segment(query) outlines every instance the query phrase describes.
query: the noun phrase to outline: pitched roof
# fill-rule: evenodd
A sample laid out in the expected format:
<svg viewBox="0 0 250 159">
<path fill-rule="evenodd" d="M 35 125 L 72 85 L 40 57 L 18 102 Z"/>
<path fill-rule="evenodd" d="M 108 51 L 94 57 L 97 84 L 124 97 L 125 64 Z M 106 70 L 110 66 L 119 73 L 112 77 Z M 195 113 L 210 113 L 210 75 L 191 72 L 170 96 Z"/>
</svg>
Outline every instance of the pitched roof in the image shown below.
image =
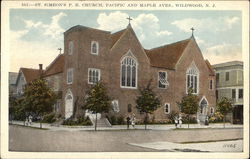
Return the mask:
<svg viewBox="0 0 250 159">
<path fill-rule="evenodd" d="M 149 50 L 145 50 L 146 53 L 150 60 L 151 66 L 165 68 L 170 69 L 174 69 L 176 65 L 184 51 L 184 50 L 188 44 L 191 39 L 191 38 L 184 40 L 174 43 L 155 48 Z"/>
<path fill-rule="evenodd" d="M 207 60 L 205 60 L 205 62 L 209 70 L 209 75 L 214 76 L 215 76 L 215 72 L 214 71 L 213 66 L 211 66 L 210 62 Z"/>
<path fill-rule="evenodd" d="M 54 60 L 46 69 L 44 72 L 43 76 L 47 76 L 63 72 L 64 66 L 64 57 L 66 57 L 62 54 L 59 54 Z"/>
<path fill-rule="evenodd" d="M 112 34 L 111 35 L 111 41 L 112 39 L 111 43 L 111 47 L 110 47 L 111 49 L 114 45 L 120 38 L 126 30 L 127 29 L 123 29 L 123 30 L 116 32 Z"/>
<path fill-rule="evenodd" d="M 21 68 L 19 69 L 23 72 L 26 82 L 28 83 L 34 80 L 39 78 L 40 76 L 40 70 L 38 69 L 25 68 Z"/>
</svg>

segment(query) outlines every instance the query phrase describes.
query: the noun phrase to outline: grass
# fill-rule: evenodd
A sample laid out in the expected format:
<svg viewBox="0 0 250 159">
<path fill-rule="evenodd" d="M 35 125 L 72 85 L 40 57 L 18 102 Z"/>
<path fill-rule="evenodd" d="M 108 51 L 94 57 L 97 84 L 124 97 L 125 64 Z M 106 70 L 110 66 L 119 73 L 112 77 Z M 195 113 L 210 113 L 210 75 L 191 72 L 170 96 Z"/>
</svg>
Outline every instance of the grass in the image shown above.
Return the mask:
<svg viewBox="0 0 250 159">
<path fill-rule="evenodd" d="M 226 141 L 230 141 L 241 140 L 244 138 L 236 138 L 234 139 L 228 139 L 218 140 L 214 140 L 200 141 L 196 141 L 182 142 L 178 142 L 181 144 L 186 144 L 199 143 L 204 143 L 215 142 Z"/>
<path fill-rule="evenodd" d="M 47 128 L 41 128 L 37 127 L 27 126 L 15 124 L 11 124 L 11 125 L 23 127 L 28 128 L 34 129 L 45 130 L 50 130 Z"/>
</svg>

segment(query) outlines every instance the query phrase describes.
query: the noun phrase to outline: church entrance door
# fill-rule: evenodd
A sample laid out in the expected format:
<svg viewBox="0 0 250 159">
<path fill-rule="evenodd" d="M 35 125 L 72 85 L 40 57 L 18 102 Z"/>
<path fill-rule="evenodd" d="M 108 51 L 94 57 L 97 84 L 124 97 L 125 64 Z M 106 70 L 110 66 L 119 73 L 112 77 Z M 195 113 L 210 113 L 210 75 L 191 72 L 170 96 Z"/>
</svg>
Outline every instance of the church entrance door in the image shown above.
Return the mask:
<svg viewBox="0 0 250 159">
<path fill-rule="evenodd" d="M 73 114 L 73 98 L 71 94 L 69 94 L 66 96 L 65 105 L 65 119 L 66 119 L 70 118 Z"/>
</svg>

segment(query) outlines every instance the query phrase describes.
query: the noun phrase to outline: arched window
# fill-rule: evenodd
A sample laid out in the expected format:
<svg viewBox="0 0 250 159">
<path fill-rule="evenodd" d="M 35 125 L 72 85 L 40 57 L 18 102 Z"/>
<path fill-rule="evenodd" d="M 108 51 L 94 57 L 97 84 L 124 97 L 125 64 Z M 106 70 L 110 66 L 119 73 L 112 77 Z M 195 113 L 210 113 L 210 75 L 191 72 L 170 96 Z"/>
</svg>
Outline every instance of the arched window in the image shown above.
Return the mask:
<svg viewBox="0 0 250 159">
<path fill-rule="evenodd" d="M 189 88 L 191 88 L 192 89 L 194 94 L 198 94 L 199 86 L 199 71 L 193 62 L 190 67 L 188 69 L 186 73 L 186 80 L 187 82 L 186 87 L 186 91 L 187 93 Z"/>
<path fill-rule="evenodd" d="M 71 55 L 73 54 L 74 49 L 74 45 L 73 41 L 70 41 L 68 47 L 68 54 Z"/>
<path fill-rule="evenodd" d="M 70 118 L 73 114 L 73 95 L 71 91 L 69 90 L 68 90 L 65 97 L 65 119 L 66 119 Z"/>
<path fill-rule="evenodd" d="M 130 56 L 125 56 L 121 62 L 121 86 L 126 88 L 127 87 L 132 88 L 136 88 L 137 86 L 137 64 L 138 66 L 136 59 L 134 57 Z"/>
<path fill-rule="evenodd" d="M 98 54 L 99 50 L 99 46 L 98 42 L 94 41 L 92 41 L 91 44 L 91 54 L 99 55 Z"/>
</svg>

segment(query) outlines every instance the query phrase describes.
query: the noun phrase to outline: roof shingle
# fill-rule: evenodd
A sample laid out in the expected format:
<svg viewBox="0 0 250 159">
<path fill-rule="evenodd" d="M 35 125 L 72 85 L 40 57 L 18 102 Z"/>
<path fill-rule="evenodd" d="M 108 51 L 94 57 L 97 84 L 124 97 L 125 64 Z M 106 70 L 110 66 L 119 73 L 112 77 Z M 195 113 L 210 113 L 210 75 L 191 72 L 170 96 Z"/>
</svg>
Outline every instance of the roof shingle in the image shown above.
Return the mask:
<svg viewBox="0 0 250 159">
<path fill-rule="evenodd" d="M 191 39 L 190 38 L 185 40 L 170 44 L 148 50 L 145 50 L 146 53 L 150 60 L 151 66 L 170 69 L 175 69 L 175 66 L 179 60 L 184 50 Z"/>
<path fill-rule="evenodd" d="M 64 56 L 65 55 L 61 54 L 57 56 L 52 63 L 48 66 L 44 72 L 43 76 L 45 77 L 51 75 L 59 73 L 62 73 L 64 68 Z"/>
<path fill-rule="evenodd" d="M 19 69 L 23 72 L 26 82 L 29 83 L 34 80 L 39 78 L 40 76 L 40 70 L 38 69 L 25 68 L 21 68 Z"/>
</svg>

